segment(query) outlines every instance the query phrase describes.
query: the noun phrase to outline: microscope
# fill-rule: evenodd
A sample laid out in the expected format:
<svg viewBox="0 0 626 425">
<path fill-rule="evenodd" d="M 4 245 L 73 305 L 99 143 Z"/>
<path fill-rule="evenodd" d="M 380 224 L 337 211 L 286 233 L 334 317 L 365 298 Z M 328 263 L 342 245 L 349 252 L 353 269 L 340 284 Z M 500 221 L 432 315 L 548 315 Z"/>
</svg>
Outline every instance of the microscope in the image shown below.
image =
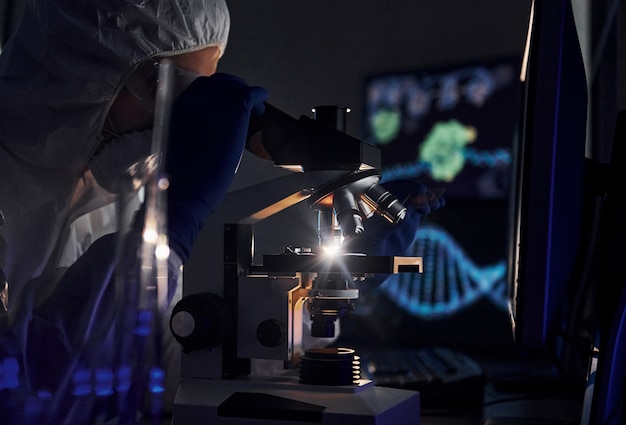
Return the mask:
<svg viewBox="0 0 626 425">
<path fill-rule="evenodd" d="M 378 273 L 421 272 L 422 258 L 375 256 L 354 252 L 342 252 L 342 240 L 356 238 L 365 231 L 364 218 L 376 213 L 394 224 L 404 220 L 406 208 L 379 183 L 380 150 L 344 133 L 347 108 L 333 106 L 315 107 L 313 119 L 303 116 L 297 120 L 266 103 L 266 111 L 257 121 L 251 120 L 248 149 L 255 155 L 245 154 L 236 177 L 217 211 L 206 222 L 183 272 L 183 297 L 174 307 L 170 320 L 171 331 L 182 347 L 181 380 L 173 407 L 174 425 L 203 424 L 419 424 L 419 394 L 414 391 L 377 387 L 371 381 L 360 379 L 359 355 L 352 349 L 315 343 L 334 340 L 341 318 L 357 308 L 358 283 Z M 254 225 L 296 205 L 306 205 L 307 213 L 316 217 L 314 246 L 287 246 L 279 253 L 262 255 L 262 262 L 256 258 Z M 285 221 L 277 231 L 289 235 L 306 230 Z M 255 175 L 245 177 L 242 170 L 254 163 Z"/>
</svg>

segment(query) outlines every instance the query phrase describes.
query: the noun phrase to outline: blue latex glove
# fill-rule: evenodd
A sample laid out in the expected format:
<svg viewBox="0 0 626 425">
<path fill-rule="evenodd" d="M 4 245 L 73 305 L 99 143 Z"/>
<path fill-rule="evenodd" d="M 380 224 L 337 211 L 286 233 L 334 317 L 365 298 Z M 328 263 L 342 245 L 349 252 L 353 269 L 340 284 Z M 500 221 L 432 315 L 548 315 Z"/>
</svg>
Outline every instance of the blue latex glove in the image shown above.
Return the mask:
<svg viewBox="0 0 626 425">
<path fill-rule="evenodd" d="M 412 208 L 418 213 L 423 216 L 437 210 L 445 205 L 445 200 L 441 195 L 444 189 L 436 189 L 430 190 L 424 185 L 414 180 L 404 179 L 386 182 L 382 184 L 389 192 L 393 194 L 408 208 Z"/>
<path fill-rule="evenodd" d="M 244 149 L 251 115 L 263 113 L 265 100 L 269 97 L 268 91 L 260 87 L 251 87 L 239 78 L 229 74 L 220 73 L 207 77 L 199 77 L 178 97 L 173 106 L 170 130 L 170 139 L 165 168 L 170 178 L 170 186 L 168 190 L 168 227 L 170 246 L 185 262 L 188 257 L 194 242 L 205 220 L 219 205 L 231 182 Z"/>
</svg>

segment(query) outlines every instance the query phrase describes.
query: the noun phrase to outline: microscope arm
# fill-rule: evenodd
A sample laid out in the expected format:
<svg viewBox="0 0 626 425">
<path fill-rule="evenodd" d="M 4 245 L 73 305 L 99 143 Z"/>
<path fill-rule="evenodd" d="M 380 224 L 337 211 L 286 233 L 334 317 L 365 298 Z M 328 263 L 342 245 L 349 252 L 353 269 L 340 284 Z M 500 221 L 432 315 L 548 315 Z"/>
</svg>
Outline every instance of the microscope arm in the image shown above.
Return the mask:
<svg viewBox="0 0 626 425">
<path fill-rule="evenodd" d="M 343 237 L 354 237 L 364 230 L 360 221 L 366 210 L 368 214 L 376 213 L 392 222 L 402 221 L 407 209 L 393 196 L 378 184 L 379 176 L 380 153 L 378 149 L 333 128 L 326 123 L 303 117 L 296 121 L 270 105 L 266 105 L 266 113 L 253 123 L 248 148 L 255 144 L 254 138 L 259 136 L 263 151 L 271 156 L 271 161 L 260 161 L 273 164 L 270 177 L 261 182 L 256 174 L 250 179 L 256 184 L 244 184 L 235 177 L 230 189 L 216 210 L 205 223 L 183 271 L 183 299 L 195 299 L 196 294 L 213 294 L 224 301 L 223 305 L 230 307 L 236 321 L 240 291 L 238 281 L 251 270 L 254 254 L 253 224 L 307 199 L 309 208 L 325 216 L 335 214 Z M 219 337 L 206 343 L 207 348 L 213 347 L 212 356 L 215 361 L 207 362 L 202 347 L 195 347 L 195 335 L 191 344 L 186 343 L 187 315 L 183 312 L 173 316 L 171 323 L 181 326 L 182 333 L 174 331 L 183 346 L 187 345 L 189 353 L 183 366 L 183 375 L 213 377 L 236 376 L 247 373 L 238 366 L 237 344 L 235 340 L 224 341 Z M 329 281 L 338 282 L 345 286 L 345 280 L 332 277 Z M 214 335 L 235 335 L 219 329 Z M 217 316 L 222 314 L 222 306 L 214 305 Z M 326 296 L 320 296 L 321 303 L 326 303 Z M 284 169 L 302 171 L 298 173 L 288 172 Z M 339 292 L 351 292 L 344 288 Z M 238 328 L 235 320 L 233 327 Z"/>
<path fill-rule="evenodd" d="M 262 183 L 227 193 L 218 209 L 205 223 L 204 227 L 195 243 L 194 248 L 184 270 L 184 295 L 210 290 L 218 295 L 222 295 L 223 269 L 222 265 L 224 260 L 223 252 L 224 228 L 225 223 L 253 225 L 257 222 L 294 205 L 310 197 L 313 188 L 346 175 L 346 171 L 330 170 L 305 173 L 290 173 Z M 213 281 L 216 285 L 209 285 Z"/>
<path fill-rule="evenodd" d="M 344 273 L 287 271 L 294 264 L 274 263 L 276 271 L 259 270 L 252 266 L 253 252 L 253 224 L 307 199 L 310 208 L 325 216 L 340 212 L 346 222 L 358 225 L 344 227 L 356 234 L 359 227 L 356 219 L 365 211 L 360 204 L 367 204 L 369 211 L 396 222 L 403 220 L 406 209 L 378 185 L 381 154 L 378 150 L 323 123 L 304 117 L 297 121 L 266 103 L 266 114 L 251 121 L 247 146 L 240 169 L 252 161 L 258 161 L 251 184 L 245 184 L 240 170 L 220 205 L 204 225 L 183 271 L 183 299 L 176 305 L 170 324 L 174 335 L 185 350 L 181 373 L 182 378 L 175 404 L 176 419 L 196 421 L 202 418 L 213 424 L 217 406 L 224 403 L 223 395 L 250 394 L 250 390 L 263 395 L 273 391 L 273 380 L 255 379 L 250 376 L 252 359 L 283 360 L 285 367 L 296 366 L 302 351 L 304 314 L 311 314 L 311 337 L 315 326 L 313 311 L 322 318 L 332 298 L 348 308 L 359 291 L 346 286 L 326 285 L 337 282 Z M 399 410 L 416 411 L 419 400 L 415 394 L 389 396 L 387 389 L 376 388 L 365 381 L 337 403 L 343 408 L 347 401 L 358 403 L 378 417 L 389 411 L 397 418 Z M 287 374 L 277 386 L 287 385 L 283 399 L 289 402 L 309 396 L 308 385 L 302 386 L 293 380 L 295 374 Z M 335 392 L 320 399 L 316 390 L 314 403 L 328 406 L 338 398 Z M 210 296 L 213 301 L 193 303 L 177 312 L 176 307 L 197 297 Z M 281 223 L 280 232 L 303 231 L 299 227 Z M 372 262 L 358 257 L 361 264 L 355 266 L 372 267 Z M 264 255 L 264 267 L 272 269 L 272 260 Z M 316 264 L 295 264 L 296 268 L 315 268 Z M 193 347 L 187 344 L 188 337 L 200 345 Z M 290 256 L 293 261 L 306 260 L 303 256 Z M 326 332 L 328 320 L 318 320 Z M 421 269 L 421 261 L 407 266 Z M 320 301 L 318 311 L 313 308 L 313 301 Z M 329 306 L 337 310 L 337 319 L 341 313 L 336 305 Z M 387 263 L 381 265 L 385 271 L 391 266 Z M 311 300 L 311 309 L 304 306 Z M 361 397 L 369 399 L 362 404 Z"/>
</svg>

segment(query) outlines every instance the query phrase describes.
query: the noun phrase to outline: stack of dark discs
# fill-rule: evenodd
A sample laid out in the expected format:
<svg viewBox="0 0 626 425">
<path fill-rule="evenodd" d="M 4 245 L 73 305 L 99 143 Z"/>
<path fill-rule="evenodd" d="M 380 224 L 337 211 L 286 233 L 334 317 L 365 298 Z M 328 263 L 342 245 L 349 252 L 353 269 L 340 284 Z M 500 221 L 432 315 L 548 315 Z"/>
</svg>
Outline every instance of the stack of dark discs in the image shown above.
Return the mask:
<svg viewBox="0 0 626 425">
<path fill-rule="evenodd" d="M 307 350 L 300 360 L 299 373 L 299 382 L 303 384 L 318 385 L 332 385 L 336 386 L 345 385 L 356 385 L 360 378 L 360 360 L 353 349 L 343 348 L 318 348 Z"/>
</svg>

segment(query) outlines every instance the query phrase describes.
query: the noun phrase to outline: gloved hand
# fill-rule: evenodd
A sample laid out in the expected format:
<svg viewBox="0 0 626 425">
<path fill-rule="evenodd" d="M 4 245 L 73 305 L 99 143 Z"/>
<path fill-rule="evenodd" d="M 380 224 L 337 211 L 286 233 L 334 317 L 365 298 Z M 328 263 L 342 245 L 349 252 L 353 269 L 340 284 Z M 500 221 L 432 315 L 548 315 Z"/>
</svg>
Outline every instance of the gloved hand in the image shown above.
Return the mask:
<svg viewBox="0 0 626 425">
<path fill-rule="evenodd" d="M 382 184 L 388 191 L 396 196 L 406 207 L 415 209 L 417 213 L 423 216 L 444 206 L 445 206 L 445 199 L 442 197 L 443 189 L 436 189 L 430 190 L 424 185 L 414 180 L 404 179 L 386 182 Z"/>
<path fill-rule="evenodd" d="M 250 117 L 254 114 L 263 114 L 264 102 L 269 96 L 268 91 L 260 87 L 251 87 L 238 77 L 221 72 L 208 77 L 198 77 L 179 97 L 174 103 L 171 117 L 169 147 L 166 157 L 165 170 L 171 179 L 168 191 L 168 227 L 170 246 L 184 261 L 188 258 L 195 240 L 206 218 L 217 208 L 228 189 L 244 150 Z"/>
</svg>

